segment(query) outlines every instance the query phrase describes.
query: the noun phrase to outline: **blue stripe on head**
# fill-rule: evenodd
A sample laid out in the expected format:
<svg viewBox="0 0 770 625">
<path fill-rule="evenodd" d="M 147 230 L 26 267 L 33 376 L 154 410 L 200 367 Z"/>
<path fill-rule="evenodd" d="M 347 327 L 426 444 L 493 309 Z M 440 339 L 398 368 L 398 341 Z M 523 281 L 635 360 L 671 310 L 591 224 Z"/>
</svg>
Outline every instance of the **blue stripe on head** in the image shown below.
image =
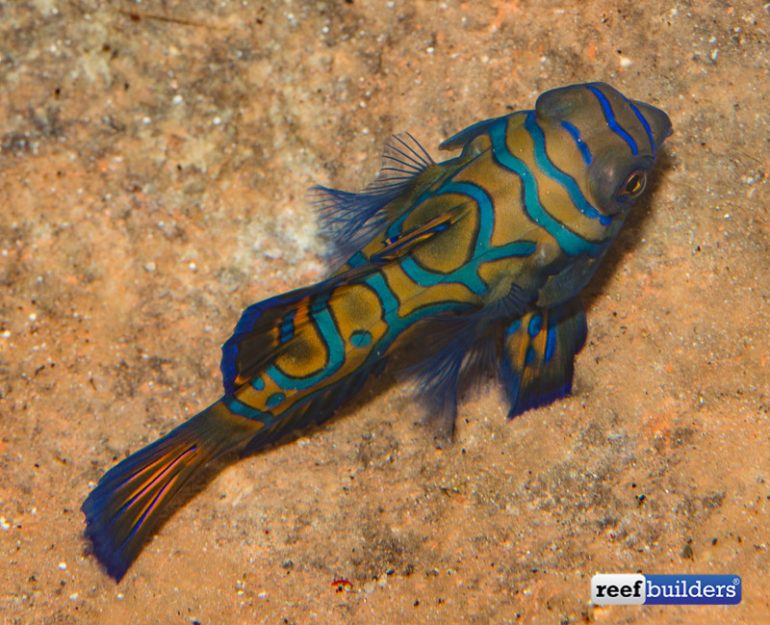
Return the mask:
<svg viewBox="0 0 770 625">
<path fill-rule="evenodd" d="M 648 122 L 639 109 L 634 104 L 632 101 L 626 98 L 627 102 L 638 119 L 644 128 L 648 138 L 650 145 L 652 154 L 654 155 L 656 151 L 656 145 L 653 136 L 652 130 Z"/>
<path fill-rule="evenodd" d="M 526 164 L 517 157 L 512 154 L 507 145 L 507 118 L 502 118 L 490 127 L 489 135 L 492 141 L 493 155 L 496 163 L 516 174 L 521 182 L 522 204 L 527 216 L 553 236 L 563 251 L 570 256 L 586 254 L 596 257 L 600 256 L 604 250 L 607 242 L 593 242 L 586 239 L 571 230 L 567 226 L 547 212 L 540 201 L 536 177 Z"/>
<path fill-rule="evenodd" d="M 557 181 L 566 189 L 573 204 L 582 214 L 592 219 L 598 219 L 601 224 L 607 227 L 612 221 L 611 217 L 600 213 L 585 197 L 574 179 L 553 164 L 547 154 L 545 147 L 545 135 L 537 123 L 534 112 L 530 112 L 526 117 L 525 127 L 530 134 L 535 145 L 535 156 L 538 167 L 549 177 Z"/>
<path fill-rule="evenodd" d="M 572 137 L 576 143 L 582 155 L 584 161 L 586 165 L 590 165 L 592 162 L 592 156 L 588 145 L 582 140 L 579 129 L 568 121 L 564 120 L 561 121 L 561 125 Z"/>
<path fill-rule="evenodd" d="M 586 88 L 593 93 L 598 100 L 602 108 L 605 118 L 610 129 L 623 139 L 628 145 L 631 151 L 634 156 L 638 155 L 638 147 L 636 142 L 630 134 L 618 123 L 616 119 L 610 103 L 606 96 L 596 87 L 592 85 L 586 85 Z"/>
</svg>

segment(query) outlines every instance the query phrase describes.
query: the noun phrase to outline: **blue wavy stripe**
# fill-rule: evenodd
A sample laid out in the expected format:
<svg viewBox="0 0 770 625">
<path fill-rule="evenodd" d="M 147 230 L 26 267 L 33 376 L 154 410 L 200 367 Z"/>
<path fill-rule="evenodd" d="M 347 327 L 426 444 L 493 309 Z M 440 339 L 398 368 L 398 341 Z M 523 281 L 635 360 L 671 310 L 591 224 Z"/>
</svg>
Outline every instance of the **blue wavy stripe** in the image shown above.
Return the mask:
<svg viewBox="0 0 770 625">
<path fill-rule="evenodd" d="M 395 240 L 403 233 L 403 225 L 407 218 L 411 215 L 413 208 L 418 206 L 428 198 L 434 195 L 434 193 L 429 187 L 417 197 L 411 205 L 411 209 L 405 211 L 392 222 L 388 227 L 386 233 L 386 238 Z"/>
<path fill-rule="evenodd" d="M 367 276 L 362 282 L 372 289 L 376 295 L 380 303 L 384 318 L 388 321 L 397 313 L 400 304 L 398 299 L 394 294 L 381 272 L 377 272 Z"/>
<path fill-rule="evenodd" d="M 414 282 L 423 287 L 449 283 L 461 283 L 476 295 L 484 294 L 488 287 L 478 273 L 479 266 L 484 262 L 514 256 L 528 256 L 535 252 L 536 245 L 529 241 L 514 242 L 501 247 L 491 247 L 491 240 L 495 223 L 494 205 L 492 199 L 480 186 L 467 182 L 451 182 L 441 187 L 441 193 L 451 193 L 468 196 L 478 205 L 479 225 L 472 259 L 457 270 L 448 273 L 436 272 L 423 268 L 411 257 L 404 258 L 400 267 Z"/>
<path fill-rule="evenodd" d="M 377 344 L 377 349 L 372 351 L 367 359 L 374 359 L 379 358 L 402 333 L 411 326 L 420 321 L 431 318 L 437 318 L 449 314 L 453 314 L 457 315 L 476 310 L 475 305 L 470 303 L 451 300 L 430 304 L 416 310 L 403 317 L 398 317 L 389 327 L 385 334 Z"/>
<path fill-rule="evenodd" d="M 526 257 L 535 253 L 537 246 L 535 242 L 526 240 L 520 240 L 489 249 L 484 254 L 479 260 L 484 263 L 505 258 L 516 257 Z"/>
<path fill-rule="evenodd" d="M 490 129 L 494 156 L 500 165 L 516 174 L 520 178 L 522 189 L 524 211 L 534 222 L 545 229 L 557 242 L 565 253 L 572 256 L 583 254 L 598 256 L 602 253 L 604 245 L 591 242 L 570 230 L 563 224 L 548 213 L 540 202 L 536 178 L 524 162 L 513 155 L 508 148 L 506 139 L 507 129 L 507 119 L 501 119 L 499 123 L 494 124 Z"/>
<path fill-rule="evenodd" d="M 232 413 L 246 418 L 259 421 L 269 425 L 275 420 L 275 417 L 269 413 L 258 410 L 240 401 L 234 397 L 227 395 L 222 400 L 227 409 Z"/>
<path fill-rule="evenodd" d="M 354 371 L 338 382 L 340 388 L 345 386 L 344 380 L 349 379 L 362 371 L 373 371 L 381 363 L 386 352 L 405 330 L 416 323 L 427 318 L 440 317 L 449 313 L 460 314 L 469 310 L 473 309 L 473 305 L 454 301 L 447 301 L 426 306 L 415 311 L 404 317 L 399 317 L 396 310 L 392 310 L 393 323 L 389 325 L 387 331 L 377 342 L 375 349 L 371 350 L 363 363 Z M 332 387 L 328 385 L 319 385 L 318 389 L 313 390 L 299 400 L 293 407 L 305 404 L 328 393 Z M 262 421 L 269 419 L 271 424 L 276 418 L 266 413 Z M 385 292 L 390 290 L 383 278 L 382 286 Z M 385 295 L 385 300 L 391 300 L 390 296 Z M 340 392 L 336 388 L 331 394 Z M 281 418 L 280 412 L 277 419 Z M 381 278 L 381 274 L 376 274 Z"/>
<path fill-rule="evenodd" d="M 561 184 L 567 191 L 572 202 L 582 214 L 592 219 L 598 219 L 601 224 L 606 226 L 612 222 L 612 218 L 602 214 L 588 202 L 574 179 L 569 175 L 557 168 L 551 161 L 546 153 L 544 132 L 537 124 L 534 111 L 526 116 L 525 127 L 530 134 L 535 144 L 535 156 L 538 167 L 548 176 Z"/>
<path fill-rule="evenodd" d="M 632 136 L 618 123 L 616 119 L 610 103 L 606 97 L 599 89 L 592 85 L 586 85 L 586 88 L 594 94 L 598 100 L 602 108 L 605 118 L 609 127 L 625 141 L 629 146 L 633 155 L 638 155 L 638 147 L 636 142 Z"/>
<path fill-rule="evenodd" d="M 401 268 L 409 277 L 413 281 L 421 287 L 428 287 L 440 284 L 455 283 L 461 283 L 475 294 L 482 294 L 486 291 L 487 287 L 486 283 L 481 279 L 477 272 L 477 268 L 475 263 L 468 263 L 464 265 L 459 269 L 447 274 L 433 272 L 420 266 L 413 258 L 409 257 L 402 261 Z"/>
<path fill-rule="evenodd" d="M 355 268 L 360 267 L 365 265 L 369 262 L 364 255 L 359 251 L 358 251 L 350 257 L 347 261 L 347 263 L 351 268 Z"/>
<path fill-rule="evenodd" d="M 582 139 L 579 129 L 566 120 L 561 121 L 561 126 L 571 135 L 582 155 L 585 164 L 589 166 L 592 162 L 592 155 L 588 146 Z"/>
<path fill-rule="evenodd" d="M 487 249 L 490 243 L 495 224 L 495 211 L 492 199 L 486 191 L 478 185 L 468 182 L 460 182 L 452 181 L 441 188 L 441 193 L 451 193 L 468 196 L 476 202 L 479 208 L 479 228 L 476 240 L 475 248 L 477 253 Z"/>
<path fill-rule="evenodd" d="M 328 352 L 328 357 L 326 366 L 315 374 L 310 376 L 299 378 L 287 375 L 280 370 L 276 365 L 272 364 L 267 368 L 266 372 L 276 383 L 279 387 L 285 390 L 304 390 L 322 381 L 334 373 L 345 363 L 345 347 L 343 339 L 340 335 L 326 300 L 322 302 L 314 302 L 311 306 L 311 314 L 313 321 Z"/>
<path fill-rule="evenodd" d="M 477 273 L 477 264 L 472 260 L 456 270 L 449 273 L 434 272 L 422 267 L 411 256 L 404 259 L 401 264 L 401 268 L 414 282 L 423 287 L 427 287 L 450 282 L 459 282 L 476 294 L 484 293 L 487 286 Z M 470 198 L 478 205 L 479 213 L 479 228 L 475 245 L 473 260 L 488 247 L 494 226 L 494 209 L 491 198 L 482 188 L 474 184 L 466 182 L 451 182 L 441 187 L 441 194 L 450 193 L 464 195 Z"/>
</svg>

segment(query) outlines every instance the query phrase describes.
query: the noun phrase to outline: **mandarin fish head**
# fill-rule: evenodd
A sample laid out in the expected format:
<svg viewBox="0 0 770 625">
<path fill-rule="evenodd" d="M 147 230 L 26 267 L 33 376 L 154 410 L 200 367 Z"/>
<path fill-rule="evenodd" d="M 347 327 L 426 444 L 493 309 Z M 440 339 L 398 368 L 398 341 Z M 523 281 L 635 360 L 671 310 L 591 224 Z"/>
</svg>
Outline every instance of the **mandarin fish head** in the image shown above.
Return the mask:
<svg viewBox="0 0 770 625">
<path fill-rule="evenodd" d="M 538 98 L 535 111 L 538 124 L 548 129 L 549 147 L 554 153 L 571 154 L 579 153 L 579 166 L 572 167 L 570 173 L 588 189 L 596 206 L 605 214 L 614 215 L 626 212 L 644 193 L 649 173 L 664 141 L 672 132 L 671 121 L 665 112 L 649 104 L 629 99 L 612 87 L 604 83 L 590 83 L 564 87 L 546 92 Z"/>
</svg>

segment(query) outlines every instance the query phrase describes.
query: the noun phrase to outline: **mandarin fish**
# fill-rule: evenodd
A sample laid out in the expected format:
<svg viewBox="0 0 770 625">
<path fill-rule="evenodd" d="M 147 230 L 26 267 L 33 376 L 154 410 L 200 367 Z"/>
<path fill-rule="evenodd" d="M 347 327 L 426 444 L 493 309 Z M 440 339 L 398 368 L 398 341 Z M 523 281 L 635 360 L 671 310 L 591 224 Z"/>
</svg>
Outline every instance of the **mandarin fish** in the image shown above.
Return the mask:
<svg viewBox="0 0 770 625">
<path fill-rule="evenodd" d="M 550 90 L 539 97 L 534 108 L 475 123 L 442 143 L 439 147 L 460 153 L 438 164 L 410 134 L 393 137 L 385 149 L 382 169 L 373 183 L 359 194 L 316 186 L 322 230 L 330 240 L 335 269 L 320 283 L 267 299 L 246 309 L 222 349 L 223 397 L 163 437 L 120 462 L 103 476 L 82 506 L 93 552 L 111 577 L 120 580 L 166 515 L 169 503 L 192 476 L 228 452 L 254 453 L 307 427 L 325 422 L 389 361 L 414 377 L 440 439 L 452 437 L 459 389 L 480 373 L 495 372 L 507 397 L 509 418 L 567 395 L 571 391 L 574 358 L 585 342 L 587 325 L 579 294 L 591 279 L 635 202 L 643 195 L 655 158 L 672 127 L 667 114 L 651 105 L 629 99 L 607 84 L 591 83 Z"/>
</svg>

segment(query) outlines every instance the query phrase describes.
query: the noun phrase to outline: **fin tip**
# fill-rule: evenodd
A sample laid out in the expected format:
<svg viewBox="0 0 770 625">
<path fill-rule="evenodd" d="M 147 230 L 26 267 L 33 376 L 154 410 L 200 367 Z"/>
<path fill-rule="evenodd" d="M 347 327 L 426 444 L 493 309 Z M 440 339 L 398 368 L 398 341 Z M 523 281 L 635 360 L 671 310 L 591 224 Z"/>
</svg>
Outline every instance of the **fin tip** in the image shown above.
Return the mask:
<svg viewBox="0 0 770 625">
<path fill-rule="evenodd" d="M 530 410 L 544 407 L 558 400 L 568 396 L 572 393 L 572 381 L 571 379 L 561 387 L 550 392 L 544 395 L 535 395 L 526 399 L 526 400 L 511 407 L 507 416 L 507 420 L 511 420 Z"/>
<path fill-rule="evenodd" d="M 86 528 L 83 534 L 89 544 L 89 550 L 96 558 L 99 564 L 111 578 L 118 582 L 124 577 L 131 563 L 124 555 L 120 547 L 109 533 L 103 518 L 104 496 L 100 495 L 98 485 L 89 495 L 80 508 L 86 518 Z"/>
</svg>

